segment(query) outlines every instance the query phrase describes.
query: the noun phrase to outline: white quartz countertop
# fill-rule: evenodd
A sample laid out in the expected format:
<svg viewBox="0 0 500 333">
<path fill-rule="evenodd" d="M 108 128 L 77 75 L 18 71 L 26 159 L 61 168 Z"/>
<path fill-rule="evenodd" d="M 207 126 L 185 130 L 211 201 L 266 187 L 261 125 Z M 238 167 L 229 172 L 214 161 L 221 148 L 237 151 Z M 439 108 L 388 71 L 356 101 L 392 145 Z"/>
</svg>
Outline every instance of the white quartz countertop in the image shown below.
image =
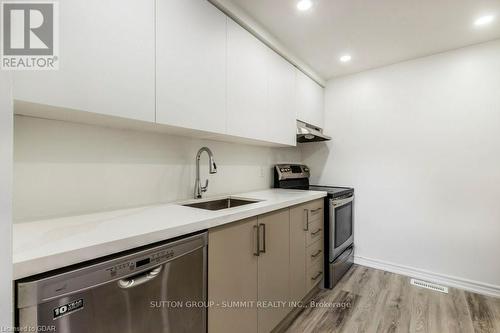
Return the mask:
<svg viewBox="0 0 500 333">
<path fill-rule="evenodd" d="M 261 191 L 231 195 L 237 197 L 263 200 L 252 204 L 216 211 L 212 211 L 182 206 L 177 203 L 172 203 L 91 214 L 13 224 L 13 259 L 15 280 L 127 250 L 191 233 L 211 228 L 324 197 L 327 192 L 277 189 L 270 189 Z"/>
</svg>

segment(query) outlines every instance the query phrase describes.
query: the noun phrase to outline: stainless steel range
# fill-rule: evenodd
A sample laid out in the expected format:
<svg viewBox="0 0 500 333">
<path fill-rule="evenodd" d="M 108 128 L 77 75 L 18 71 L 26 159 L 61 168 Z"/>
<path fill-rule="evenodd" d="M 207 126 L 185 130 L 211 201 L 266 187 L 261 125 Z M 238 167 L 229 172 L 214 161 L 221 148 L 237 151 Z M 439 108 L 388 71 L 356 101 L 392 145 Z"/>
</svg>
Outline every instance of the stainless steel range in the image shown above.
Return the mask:
<svg viewBox="0 0 500 333">
<path fill-rule="evenodd" d="M 329 194 L 325 198 L 325 224 L 324 228 L 325 250 L 328 249 L 328 256 L 325 256 L 324 284 L 325 288 L 333 288 L 335 285 L 353 264 L 354 252 L 353 214 L 354 196 L 354 188 L 344 187 L 309 185 L 310 172 L 308 167 L 304 165 L 292 164 L 280 164 L 275 166 L 274 175 L 274 187 L 292 189 L 325 191 Z"/>
</svg>

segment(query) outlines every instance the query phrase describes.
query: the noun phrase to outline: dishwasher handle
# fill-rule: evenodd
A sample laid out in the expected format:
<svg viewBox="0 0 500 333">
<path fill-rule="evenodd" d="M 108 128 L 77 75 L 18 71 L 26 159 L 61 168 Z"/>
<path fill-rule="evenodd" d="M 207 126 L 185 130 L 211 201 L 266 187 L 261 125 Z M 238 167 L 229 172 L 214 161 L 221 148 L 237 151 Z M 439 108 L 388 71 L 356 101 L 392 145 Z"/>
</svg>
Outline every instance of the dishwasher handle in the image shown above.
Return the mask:
<svg viewBox="0 0 500 333">
<path fill-rule="evenodd" d="M 150 281 L 157 277 L 161 272 L 163 267 L 162 265 L 154 268 L 139 275 L 137 275 L 127 278 L 118 280 L 117 284 L 118 284 L 119 287 L 123 289 L 127 289 L 135 287 L 141 285 Z"/>
</svg>

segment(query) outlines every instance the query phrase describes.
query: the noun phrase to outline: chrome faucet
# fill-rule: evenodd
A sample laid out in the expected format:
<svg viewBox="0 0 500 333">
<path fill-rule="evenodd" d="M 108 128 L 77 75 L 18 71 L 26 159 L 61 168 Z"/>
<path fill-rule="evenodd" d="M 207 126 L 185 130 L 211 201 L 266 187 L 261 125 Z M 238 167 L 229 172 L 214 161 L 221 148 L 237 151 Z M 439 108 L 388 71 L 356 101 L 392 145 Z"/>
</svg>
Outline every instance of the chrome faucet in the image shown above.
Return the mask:
<svg viewBox="0 0 500 333">
<path fill-rule="evenodd" d="M 196 156 L 196 178 L 194 192 L 194 199 L 202 198 L 202 193 L 207 191 L 208 187 L 209 180 L 207 179 L 205 183 L 205 186 L 201 186 L 200 179 L 200 159 L 201 155 L 204 151 L 208 153 L 209 159 L 209 174 L 213 174 L 217 173 L 217 167 L 215 163 L 212 151 L 206 147 L 202 147 L 198 152 Z"/>
</svg>

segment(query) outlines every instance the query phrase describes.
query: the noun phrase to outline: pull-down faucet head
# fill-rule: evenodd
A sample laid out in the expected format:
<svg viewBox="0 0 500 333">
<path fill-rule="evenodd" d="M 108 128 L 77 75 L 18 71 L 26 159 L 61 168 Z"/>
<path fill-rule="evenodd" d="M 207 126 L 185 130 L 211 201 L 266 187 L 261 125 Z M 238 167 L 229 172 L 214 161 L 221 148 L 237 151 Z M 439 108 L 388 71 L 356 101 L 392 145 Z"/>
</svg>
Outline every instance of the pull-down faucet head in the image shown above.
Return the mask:
<svg viewBox="0 0 500 333">
<path fill-rule="evenodd" d="M 200 159 L 203 152 L 207 152 L 209 159 L 209 174 L 213 174 L 217 173 L 217 167 L 214 159 L 213 154 L 210 149 L 206 147 L 202 147 L 198 152 L 196 156 L 196 176 L 194 194 L 194 198 L 202 198 L 202 193 L 207 191 L 208 187 L 208 178 L 205 183 L 205 186 L 201 186 L 200 179 Z"/>
<path fill-rule="evenodd" d="M 217 167 L 213 156 L 209 150 L 209 173 L 212 174 L 218 173 L 217 172 Z"/>
</svg>

